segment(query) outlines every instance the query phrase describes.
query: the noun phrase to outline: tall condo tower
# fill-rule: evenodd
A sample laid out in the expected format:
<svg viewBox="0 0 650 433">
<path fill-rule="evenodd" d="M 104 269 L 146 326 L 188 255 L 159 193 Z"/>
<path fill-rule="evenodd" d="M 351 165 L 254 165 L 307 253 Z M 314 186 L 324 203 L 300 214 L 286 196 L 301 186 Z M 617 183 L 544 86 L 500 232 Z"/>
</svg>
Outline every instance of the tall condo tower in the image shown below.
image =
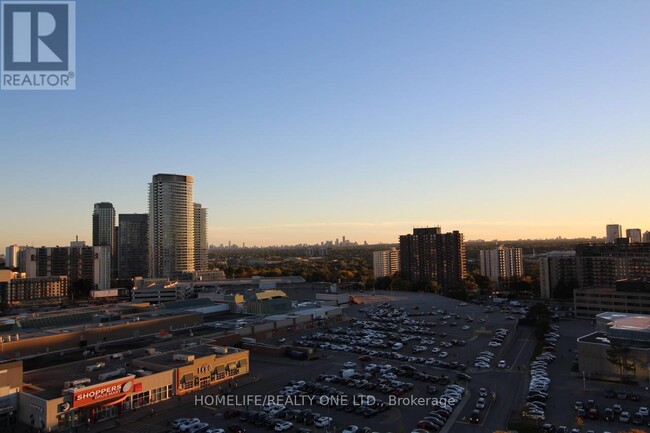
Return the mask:
<svg viewBox="0 0 650 433">
<path fill-rule="evenodd" d="M 194 227 L 193 176 L 170 174 L 155 174 L 149 186 L 149 275 L 154 278 L 167 277 L 172 277 L 183 272 L 191 272 L 195 270 L 194 258 L 195 254 Z"/>
</svg>

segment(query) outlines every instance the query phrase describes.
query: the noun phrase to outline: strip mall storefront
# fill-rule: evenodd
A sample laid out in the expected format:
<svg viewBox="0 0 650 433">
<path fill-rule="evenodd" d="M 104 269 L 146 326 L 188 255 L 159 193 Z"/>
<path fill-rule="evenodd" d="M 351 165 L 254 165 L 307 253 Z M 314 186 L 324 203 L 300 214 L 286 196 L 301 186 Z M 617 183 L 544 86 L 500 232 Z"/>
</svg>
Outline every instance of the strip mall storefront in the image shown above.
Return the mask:
<svg viewBox="0 0 650 433">
<path fill-rule="evenodd" d="M 57 415 L 57 424 L 59 428 L 64 428 L 77 426 L 85 424 L 92 424 L 118 416 L 121 412 L 123 402 L 128 399 L 136 387 L 135 376 L 131 375 L 126 377 L 79 389 L 74 392 L 71 397 L 64 397 L 64 401 L 58 406 L 60 411 Z"/>
<path fill-rule="evenodd" d="M 222 383 L 227 386 L 227 383 L 234 380 L 238 377 L 249 373 L 249 355 L 247 351 L 236 352 L 225 355 L 211 356 L 207 356 L 196 359 L 190 364 L 176 369 L 176 389 L 179 396 Z"/>
<path fill-rule="evenodd" d="M 149 370 L 147 375 L 137 376 L 133 374 L 121 378 L 83 387 L 57 397 L 49 399 L 39 397 L 38 388 L 26 387 L 19 394 L 18 410 L 20 422 L 45 432 L 52 431 L 63 431 L 104 422 L 118 417 L 122 414 L 142 407 L 149 406 L 168 399 L 222 383 L 222 387 L 228 383 L 249 372 L 249 351 L 241 351 L 225 354 L 213 354 L 197 358 L 178 367 L 169 366 L 169 369 L 155 373 Z"/>
</svg>

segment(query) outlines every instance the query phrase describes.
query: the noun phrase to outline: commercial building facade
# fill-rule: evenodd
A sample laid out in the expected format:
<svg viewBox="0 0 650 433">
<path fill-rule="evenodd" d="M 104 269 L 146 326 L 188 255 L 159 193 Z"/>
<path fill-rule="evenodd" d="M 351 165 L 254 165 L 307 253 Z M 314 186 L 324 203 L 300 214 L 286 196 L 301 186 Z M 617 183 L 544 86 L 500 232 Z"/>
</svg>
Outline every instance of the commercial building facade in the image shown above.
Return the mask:
<svg viewBox="0 0 650 433">
<path fill-rule="evenodd" d="M 650 316 L 637 314 L 626 314 L 611 312 L 605 312 L 596 316 L 596 326 L 595 331 L 577 339 L 579 370 L 589 377 L 605 379 L 625 379 L 646 382 L 650 376 Z M 613 350 L 612 347 L 621 347 L 621 351 Z M 616 359 L 615 363 L 609 359 Z"/>
<path fill-rule="evenodd" d="M 391 248 L 390 250 L 376 251 L 373 252 L 373 270 L 375 278 L 379 278 L 389 276 L 399 271 L 400 257 L 400 251 L 396 248 Z"/>
<path fill-rule="evenodd" d="M 3 372 L 0 376 L 0 431 L 9 432 L 17 424 L 18 416 L 18 401 L 23 382 L 23 372 L 22 361 L 4 361 L 0 363 L 0 368 Z"/>
<path fill-rule="evenodd" d="M 508 280 L 513 277 L 517 277 L 523 275 L 523 257 L 521 248 L 514 248 L 502 246 L 496 248 L 491 250 L 480 250 L 480 268 L 481 274 L 486 276 L 496 283 L 501 283 Z"/>
<path fill-rule="evenodd" d="M 149 186 L 149 275 L 154 278 L 161 277 L 169 277 L 177 273 L 195 271 L 194 256 L 194 216 L 193 185 L 194 181 L 192 176 L 169 174 L 155 174 Z"/>
<path fill-rule="evenodd" d="M 22 423 L 47 431 L 64 431 L 93 425 L 102 421 L 118 417 L 124 413 L 178 396 L 221 384 L 225 385 L 230 381 L 249 373 L 249 351 L 223 346 L 176 342 L 168 344 L 174 349 L 167 350 L 164 346 L 110 354 L 76 363 L 32 371 L 24 373 L 24 382 L 31 385 L 23 388 L 19 395 L 18 410 L 19 418 Z"/>
<path fill-rule="evenodd" d="M 578 286 L 576 267 L 576 255 L 575 251 L 553 251 L 539 257 L 540 286 L 542 299 L 549 299 L 557 297 L 563 297 L 567 296 L 569 292 L 573 291 Z"/>
<path fill-rule="evenodd" d="M 174 283 L 157 283 L 141 287 L 135 287 L 132 291 L 132 301 L 138 303 L 156 303 L 168 302 L 185 299 L 191 291 L 191 285 L 184 283 L 172 282 Z"/>
<path fill-rule="evenodd" d="M 413 282 L 435 282 L 440 286 L 444 288 L 457 286 L 466 275 L 466 258 L 463 234 L 457 231 L 442 234 L 440 226 L 431 228 L 415 228 L 412 234 L 400 235 L 400 271 L 405 278 Z"/>
<path fill-rule="evenodd" d="M 599 288 L 579 289 L 574 292 L 574 310 L 576 317 L 587 318 L 592 318 L 596 315 L 606 312 L 610 312 L 626 314 L 650 314 L 650 283 L 646 280 L 621 280 L 616 283 L 616 288 Z"/>
</svg>

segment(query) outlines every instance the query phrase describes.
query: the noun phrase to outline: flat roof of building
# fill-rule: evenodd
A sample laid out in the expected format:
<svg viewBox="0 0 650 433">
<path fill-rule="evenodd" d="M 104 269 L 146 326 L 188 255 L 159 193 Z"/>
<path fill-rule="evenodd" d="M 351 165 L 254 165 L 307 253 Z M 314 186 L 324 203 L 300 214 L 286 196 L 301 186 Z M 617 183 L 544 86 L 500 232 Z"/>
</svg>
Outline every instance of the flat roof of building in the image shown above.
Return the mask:
<svg viewBox="0 0 650 433">
<path fill-rule="evenodd" d="M 241 349 L 227 347 L 228 354 L 221 354 L 212 352 L 212 347 L 223 347 L 206 343 L 210 338 L 196 337 L 189 340 L 185 338 L 166 341 L 152 345 L 151 347 L 119 352 L 107 352 L 100 356 L 94 355 L 86 359 L 70 363 L 24 372 L 23 379 L 25 386 L 25 392 L 47 399 L 51 399 L 61 396 L 64 385 L 64 382 L 87 378 L 90 382 L 87 387 L 130 375 L 137 375 L 136 370 L 145 370 L 153 372 L 159 372 L 187 365 L 187 362 L 173 360 L 173 354 L 193 355 L 197 358 L 210 355 L 220 357 L 233 353 L 246 352 Z M 99 375 L 123 369 L 120 373 L 110 378 L 101 379 Z M 86 371 L 87 367 L 99 364 L 104 363 L 100 368 Z M 149 355 L 146 351 L 153 348 L 157 353 Z"/>
<path fill-rule="evenodd" d="M 626 330 L 640 332 L 650 332 L 650 316 L 644 315 L 635 315 L 618 319 L 610 323 L 610 329 L 622 330 Z"/>
<path fill-rule="evenodd" d="M 232 347 L 225 347 L 226 353 L 220 353 L 213 351 L 213 347 L 218 347 L 220 346 L 203 344 L 189 347 L 182 349 L 164 352 L 138 359 L 138 361 L 157 367 L 159 371 L 163 371 L 192 364 L 192 361 L 187 361 L 176 359 L 174 359 L 174 355 L 179 355 L 194 356 L 194 358 L 199 358 L 207 356 L 212 356 L 218 358 L 230 355 L 234 353 L 241 353 L 246 351 L 244 350 Z"/>
</svg>

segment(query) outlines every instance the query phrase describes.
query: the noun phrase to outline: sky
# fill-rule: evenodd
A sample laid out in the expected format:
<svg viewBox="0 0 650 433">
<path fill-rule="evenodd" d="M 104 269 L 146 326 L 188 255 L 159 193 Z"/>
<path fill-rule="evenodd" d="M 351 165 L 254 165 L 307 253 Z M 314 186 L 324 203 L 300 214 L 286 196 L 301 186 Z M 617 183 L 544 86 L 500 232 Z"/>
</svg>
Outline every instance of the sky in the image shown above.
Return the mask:
<svg viewBox="0 0 650 433">
<path fill-rule="evenodd" d="M 650 181 L 650 2 L 640 0 L 608 1 L 443 1 L 329 0 L 325 1 L 107 0 L 76 2 L 77 88 L 73 91 L 0 91 L 0 163 L 4 195 L 0 209 L 0 244 L 65 245 L 77 235 L 90 242 L 93 202 L 112 201 L 118 213 L 147 212 L 147 185 L 156 172 L 194 175 L 194 199 L 208 208 L 208 243 L 259 245 L 314 243 L 343 236 L 356 242 L 393 242 L 416 226 L 442 226 L 443 231 L 460 230 L 467 239 L 504 239 L 603 236 L 609 222 L 650 231 L 650 201 L 643 198 Z"/>
</svg>

